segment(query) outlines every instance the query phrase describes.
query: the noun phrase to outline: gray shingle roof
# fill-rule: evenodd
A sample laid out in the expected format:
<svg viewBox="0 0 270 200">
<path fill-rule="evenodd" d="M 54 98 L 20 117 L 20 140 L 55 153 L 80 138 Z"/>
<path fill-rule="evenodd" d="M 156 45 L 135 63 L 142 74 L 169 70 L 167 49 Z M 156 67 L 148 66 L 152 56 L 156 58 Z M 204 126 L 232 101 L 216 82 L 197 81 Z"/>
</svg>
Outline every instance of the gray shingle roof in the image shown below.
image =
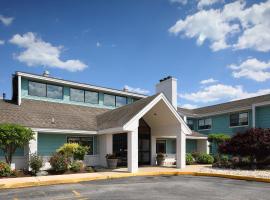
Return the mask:
<svg viewBox="0 0 270 200">
<path fill-rule="evenodd" d="M 48 102 L 43 101 L 31 100 L 23 100 L 20 106 L 10 101 L 6 101 L 0 100 L 0 123 L 15 123 L 34 128 L 44 128 L 67 129 L 77 130 L 96 131 L 97 129 L 97 125 L 96 116 L 105 112 L 109 110 L 105 109 L 97 108 L 90 107 Z M 52 118 L 54 118 L 54 123 L 52 123 Z"/>
<path fill-rule="evenodd" d="M 192 131 L 192 134 L 187 136 L 198 137 L 203 137 L 207 138 L 208 136 L 204 134 L 198 133 L 200 132 Z"/>
<path fill-rule="evenodd" d="M 160 94 L 157 94 L 143 99 L 141 99 L 131 104 L 126 105 L 113 110 L 111 110 L 105 113 L 98 116 L 97 119 L 98 126 L 99 130 L 107 129 L 117 127 L 121 127 L 131 119 L 140 111 L 146 106 Z"/>
<path fill-rule="evenodd" d="M 226 112 L 231 110 L 236 109 L 246 108 L 251 109 L 253 103 L 254 104 L 259 103 L 267 101 L 270 101 L 270 94 L 266 94 L 268 95 L 265 95 L 249 98 L 238 100 L 220 104 L 215 105 L 211 106 L 204 107 L 193 109 L 187 109 L 178 107 L 178 111 L 181 115 L 182 114 L 189 116 L 192 116 L 197 117 L 195 116 L 205 115 L 213 113 L 222 112 Z"/>
</svg>

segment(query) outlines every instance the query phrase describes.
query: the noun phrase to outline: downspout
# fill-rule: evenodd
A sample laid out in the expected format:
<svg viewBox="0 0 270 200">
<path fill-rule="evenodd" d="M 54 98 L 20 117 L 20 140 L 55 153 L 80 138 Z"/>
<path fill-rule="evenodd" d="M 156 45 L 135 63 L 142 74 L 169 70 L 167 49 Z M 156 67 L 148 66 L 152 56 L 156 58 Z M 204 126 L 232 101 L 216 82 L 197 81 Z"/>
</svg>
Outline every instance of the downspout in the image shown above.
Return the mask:
<svg viewBox="0 0 270 200">
<path fill-rule="evenodd" d="M 252 104 L 252 127 L 255 128 L 256 126 L 256 108 L 255 104 Z"/>
<path fill-rule="evenodd" d="M 17 102 L 20 107 L 21 104 L 21 76 L 18 76 L 18 93 Z"/>
</svg>

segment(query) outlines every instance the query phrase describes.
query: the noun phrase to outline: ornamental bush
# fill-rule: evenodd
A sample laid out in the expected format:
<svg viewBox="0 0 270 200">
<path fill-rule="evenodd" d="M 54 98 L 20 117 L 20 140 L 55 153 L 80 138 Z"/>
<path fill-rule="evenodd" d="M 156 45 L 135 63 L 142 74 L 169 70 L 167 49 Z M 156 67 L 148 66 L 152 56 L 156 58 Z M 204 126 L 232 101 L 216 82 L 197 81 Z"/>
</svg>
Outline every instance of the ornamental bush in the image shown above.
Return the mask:
<svg viewBox="0 0 270 200">
<path fill-rule="evenodd" d="M 52 170 L 58 173 L 63 173 L 68 170 L 69 160 L 68 158 L 59 153 L 55 153 L 50 159 L 49 162 L 52 168 Z"/>
<path fill-rule="evenodd" d="M 266 159 L 270 154 L 270 129 L 252 128 L 253 129 L 249 129 L 243 133 L 238 133 L 229 140 L 225 142 L 219 146 L 219 151 L 224 154 L 228 154 L 234 156 L 245 157 L 249 157 L 250 159 L 251 164 L 256 164 Z"/>
<path fill-rule="evenodd" d="M 0 161 L 0 177 L 6 177 L 11 175 L 12 173 L 12 169 L 11 171 L 10 165 L 4 162 Z"/>
<path fill-rule="evenodd" d="M 60 153 L 70 159 L 72 158 L 76 150 L 79 146 L 79 144 L 77 143 L 66 143 L 60 147 L 57 151 L 59 153 Z"/>
<path fill-rule="evenodd" d="M 79 161 L 76 161 L 72 162 L 70 166 L 70 170 L 74 172 L 78 172 L 82 170 L 83 168 L 83 162 Z"/>
<path fill-rule="evenodd" d="M 189 165 L 193 164 L 195 160 L 192 155 L 191 153 L 187 153 L 186 156 L 186 164 Z"/>
<path fill-rule="evenodd" d="M 84 156 L 86 155 L 90 148 L 86 146 L 83 146 L 79 145 L 75 150 L 73 157 L 74 157 L 74 160 L 84 160 Z"/>
<path fill-rule="evenodd" d="M 40 156 L 36 154 L 31 154 L 30 157 L 29 166 L 30 164 L 31 170 L 34 173 L 32 174 L 37 174 L 35 173 L 39 172 L 43 165 L 43 158 Z"/>
<path fill-rule="evenodd" d="M 210 155 L 205 153 L 201 153 L 197 159 L 197 163 L 202 164 L 211 164 L 215 161 L 214 160 L 213 156 Z"/>
</svg>

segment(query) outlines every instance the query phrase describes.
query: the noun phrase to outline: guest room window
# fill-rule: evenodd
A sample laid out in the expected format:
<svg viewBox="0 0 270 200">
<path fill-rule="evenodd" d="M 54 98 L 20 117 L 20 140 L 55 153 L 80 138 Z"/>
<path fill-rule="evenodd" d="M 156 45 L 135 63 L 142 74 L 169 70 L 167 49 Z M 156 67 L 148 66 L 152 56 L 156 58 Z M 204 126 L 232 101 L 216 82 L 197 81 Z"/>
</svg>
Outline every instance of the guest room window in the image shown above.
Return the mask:
<svg viewBox="0 0 270 200">
<path fill-rule="evenodd" d="M 68 137 L 67 140 L 68 143 L 77 143 L 83 146 L 87 146 L 89 147 L 89 151 L 88 151 L 87 155 L 92 155 L 96 154 L 95 149 L 96 144 L 95 144 L 94 140 L 94 136 L 88 137 L 83 137 L 75 136 L 71 136 L 73 137 Z"/>
<path fill-rule="evenodd" d="M 242 113 L 238 113 L 230 114 L 230 125 L 231 127 L 238 126 L 244 126 L 248 125 L 248 112 L 244 112 Z"/>
<path fill-rule="evenodd" d="M 34 96 L 42 97 L 46 97 L 46 84 L 42 83 L 35 82 L 29 81 L 29 91 L 28 89 L 29 95 Z"/>
<path fill-rule="evenodd" d="M 198 125 L 198 129 L 200 130 L 204 130 L 211 129 L 212 125 L 212 119 L 211 118 L 208 118 L 204 119 L 200 119 Z"/>
<path fill-rule="evenodd" d="M 126 97 L 116 96 L 116 107 L 120 107 L 127 104 L 127 98 Z"/>
<path fill-rule="evenodd" d="M 156 153 L 164 153 L 165 155 L 166 151 L 166 140 L 156 140 Z"/>
<path fill-rule="evenodd" d="M 113 95 L 104 94 L 104 105 L 109 106 L 115 106 L 115 96 Z"/>
<path fill-rule="evenodd" d="M 84 90 L 82 90 L 70 88 L 70 99 L 71 101 L 84 102 Z"/>
<path fill-rule="evenodd" d="M 47 84 L 47 97 L 55 99 L 62 99 L 63 97 L 63 87 L 54 85 L 51 85 Z"/>
<path fill-rule="evenodd" d="M 194 124 L 192 119 L 188 119 L 187 122 L 187 124 L 191 130 L 194 130 Z"/>
<path fill-rule="evenodd" d="M 85 92 L 85 101 L 86 103 L 97 104 L 99 103 L 99 96 L 98 92 L 86 91 Z"/>
</svg>

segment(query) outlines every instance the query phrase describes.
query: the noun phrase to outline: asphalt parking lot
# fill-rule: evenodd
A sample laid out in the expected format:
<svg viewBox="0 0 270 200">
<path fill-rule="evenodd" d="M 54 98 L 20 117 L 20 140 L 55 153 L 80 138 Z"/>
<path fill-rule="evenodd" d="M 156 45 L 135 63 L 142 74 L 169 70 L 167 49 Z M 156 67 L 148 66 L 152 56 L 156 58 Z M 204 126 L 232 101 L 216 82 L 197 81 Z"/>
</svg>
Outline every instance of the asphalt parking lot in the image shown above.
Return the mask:
<svg viewBox="0 0 270 200">
<path fill-rule="evenodd" d="M 154 177 L 134 177 L 122 179 L 104 180 L 100 181 L 84 182 L 76 184 L 70 184 L 46 186 L 5 190 L 0 190 L 0 199 L 3 200 L 31 200 L 39 199 L 37 200 L 66 200 L 70 199 L 85 200 L 91 200 L 98 199 L 102 200 L 111 199 L 123 200 L 132 199 L 146 199 L 157 200 L 161 199 L 194 200 L 198 199 L 203 200 L 220 200 L 224 199 L 239 200 L 270 200 L 270 184 L 248 181 L 235 180 L 219 178 L 209 177 L 179 176 L 156 176 Z"/>
</svg>

